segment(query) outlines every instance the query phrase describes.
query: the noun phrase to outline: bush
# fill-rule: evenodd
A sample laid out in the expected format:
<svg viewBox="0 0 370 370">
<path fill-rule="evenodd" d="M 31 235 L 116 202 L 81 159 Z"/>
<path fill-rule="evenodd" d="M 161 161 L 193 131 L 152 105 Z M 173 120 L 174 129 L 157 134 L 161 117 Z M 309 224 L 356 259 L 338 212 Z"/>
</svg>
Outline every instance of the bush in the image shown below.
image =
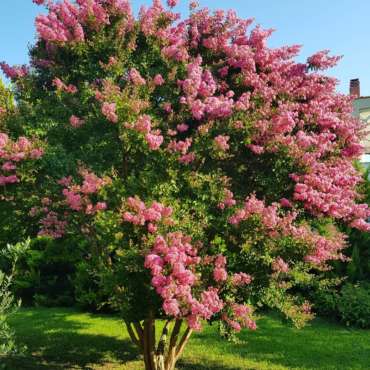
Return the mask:
<svg viewBox="0 0 370 370">
<path fill-rule="evenodd" d="M 357 326 L 363 328 L 370 328 L 370 283 L 354 284 L 346 283 L 342 288 L 338 297 L 338 301 L 337 305 L 338 313 L 342 322 L 343 322 L 347 325 L 352 325 Z"/>
<path fill-rule="evenodd" d="M 8 245 L 6 250 L 2 251 L 2 255 L 6 253 L 9 259 L 11 259 L 11 265 L 12 265 L 10 274 L 7 275 L 0 269 L 0 355 L 7 355 L 21 353 L 25 350 L 25 347 L 20 347 L 16 345 L 14 333 L 8 323 L 9 316 L 15 312 L 20 305 L 21 300 L 17 302 L 11 291 L 11 284 L 12 286 L 15 272 L 15 266 L 19 258 L 29 246 L 29 240 L 24 243 L 19 243 L 15 245 Z"/>
<path fill-rule="evenodd" d="M 24 303 L 28 305 L 51 306 L 70 306 L 74 304 L 74 289 L 72 281 L 75 271 L 75 266 L 81 258 L 82 251 L 77 246 L 66 243 L 62 243 L 57 240 L 52 240 L 48 238 L 38 238 L 29 241 L 29 248 L 18 258 L 15 268 L 14 275 L 13 290 L 17 298 L 21 298 Z"/>
<path fill-rule="evenodd" d="M 355 326 L 365 328 L 370 328 L 370 284 L 366 282 L 359 282 L 354 284 L 348 282 L 340 286 L 337 284 L 318 284 L 310 291 L 309 298 L 314 304 L 315 312 L 321 316 L 328 317 L 343 323 L 348 326 Z"/>
<path fill-rule="evenodd" d="M 0 270 L 0 355 L 7 355 L 16 352 L 17 350 L 14 337 L 14 333 L 9 326 L 7 321 L 10 314 L 14 312 L 17 306 L 14 297 L 10 291 L 10 287 L 12 278 L 6 275 Z"/>
<path fill-rule="evenodd" d="M 73 281 L 75 300 L 77 305 L 86 310 L 95 312 L 96 311 L 107 310 L 111 312 L 112 310 L 107 307 L 107 304 L 109 297 L 101 287 L 101 280 L 98 274 L 98 267 L 90 260 L 79 262 L 76 268 L 76 272 Z"/>
<path fill-rule="evenodd" d="M 338 292 L 334 289 L 322 288 L 318 288 L 311 296 L 311 300 L 314 302 L 315 312 L 321 316 L 330 317 L 337 317 Z"/>
</svg>

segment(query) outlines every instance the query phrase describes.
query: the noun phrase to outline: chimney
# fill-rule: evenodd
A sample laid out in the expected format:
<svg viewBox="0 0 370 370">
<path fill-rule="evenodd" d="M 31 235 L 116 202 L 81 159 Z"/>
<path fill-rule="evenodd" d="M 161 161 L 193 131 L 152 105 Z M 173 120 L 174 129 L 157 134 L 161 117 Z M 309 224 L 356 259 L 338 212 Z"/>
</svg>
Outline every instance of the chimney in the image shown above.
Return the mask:
<svg viewBox="0 0 370 370">
<path fill-rule="evenodd" d="M 357 77 L 357 79 L 351 79 L 350 82 L 350 95 L 355 97 L 358 98 L 360 97 L 360 81 Z"/>
</svg>

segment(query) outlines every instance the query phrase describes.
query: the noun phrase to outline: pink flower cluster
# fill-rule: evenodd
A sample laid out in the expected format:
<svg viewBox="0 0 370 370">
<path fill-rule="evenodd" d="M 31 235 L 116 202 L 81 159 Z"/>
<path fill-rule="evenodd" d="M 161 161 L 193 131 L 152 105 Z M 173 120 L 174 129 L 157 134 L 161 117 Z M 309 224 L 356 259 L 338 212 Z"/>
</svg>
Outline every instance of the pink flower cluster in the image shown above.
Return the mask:
<svg viewBox="0 0 370 370">
<path fill-rule="evenodd" d="M 184 140 L 171 140 L 167 147 L 167 149 L 171 152 L 176 153 L 180 153 L 180 157 L 177 158 L 179 162 L 184 164 L 188 164 L 194 161 L 196 157 L 194 152 L 188 152 L 188 151 L 192 144 L 192 138 L 187 138 Z M 180 126 L 180 130 L 184 129 L 187 125 L 183 124 L 182 125 L 178 125 Z"/>
<path fill-rule="evenodd" d="M 220 209 L 224 209 L 227 207 L 231 207 L 235 205 L 236 204 L 236 200 L 234 199 L 234 195 L 229 189 L 225 188 L 224 191 L 224 197 L 223 201 L 218 204 L 218 206 Z"/>
<path fill-rule="evenodd" d="M 80 22 L 79 10 L 75 5 L 71 4 L 68 0 L 64 0 L 63 2 L 55 4 L 50 3 L 49 8 L 49 13 L 46 15 L 41 14 L 36 17 L 36 28 L 40 37 L 46 41 L 61 42 L 69 42 L 73 41 L 78 42 L 84 41 L 84 33 L 82 25 Z"/>
<path fill-rule="evenodd" d="M 308 58 L 307 61 L 309 67 L 322 70 L 330 68 L 336 65 L 341 58 L 340 56 L 336 56 L 330 57 L 329 54 L 330 50 L 325 50 L 318 52 Z"/>
<path fill-rule="evenodd" d="M 148 207 L 137 197 L 129 197 L 126 202 L 128 210 L 123 213 L 123 220 L 132 224 L 141 226 L 146 225 L 149 232 L 152 233 L 156 232 L 158 227 L 158 223 L 163 222 L 161 223 L 170 224 L 172 223 L 171 214 L 172 216 L 172 208 L 163 206 L 162 204 L 155 201 Z"/>
<path fill-rule="evenodd" d="M 60 91 L 68 93 L 73 94 L 77 93 L 78 90 L 76 86 L 72 84 L 67 85 L 60 79 L 56 77 L 56 78 L 53 79 L 52 84 L 56 87 L 57 91 Z"/>
<path fill-rule="evenodd" d="M 169 7 L 174 7 L 178 4 L 179 0 L 167 0 L 167 3 Z"/>
<path fill-rule="evenodd" d="M 40 158 L 43 154 L 43 149 L 36 146 L 37 145 L 24 137 L 20 137 L 17 141 L 14 141 L 9 138 L 7 134 L 0 132 L 0 186 L 17 183 L 20 181 L 16 171 L 17 169 L 17 165 L 23 161 L 28 160 L 36 160 Z"/>
<path fill-rule="evenodd" d="M 152 126 L 151 119 L 149 115 L 140 115 L 136 122 L 132 124 L 128 123 L 125 124 L 125 127 L 132 129 L 145 135 L 144 137 L 151 151 L 152 150 L 158 150 L 162 144 L 164 140 L 163 136 L 161 134 L 160 130 L 152 130 Z"/>
<path fill-rule="evenodd" d="M 131 8 L 128 0 L 77 0 L 75 5 L 68 0 L 64 0 L 59 3 L 48 2 L 49 13 L 46 15 L 40 15 L 36 17 L 36 28 L 39 35 L 43 40 L 50 42 L 58 42 L 62 43 L 71 42 L 81 42 L 85 41 L 85 35 L 84 26 L 99 30 L 102 26 L 110 24 L 110 15 L 115 16 L 123 16 L 127 19 L 126 29 L 132 29 L 133 17 Z M 39 5 L 45 4 L 46 0 L 33 0 Z"/>
<path fill-rule="evenodd" d="M 180 98 L 180 102 L 189 106 L 190 111 L 195 119 L 200 120 L 207 114 L 209 118 L 221 118 L 228 117 L 233 113 L 234 101 L 232 98 L 235 92 L 229 91 L 224 95 L 215 96 L 218 86 L 212 73 L 208 70 L 204 70 L 201 66 L 203 58 L 199 57 L 187 65 L 187 79 L 178 82 L 179 85 L 185 93 L 184 97 Z"/>
<path fill-rule="evenodd" d="M 156 86 L 160 86 L 164 84 L 165 82 L 165 80 L 163 78 L 161 74 L 157 74 L 154 78 L 153 81 Z"/>
<path fill-rule="evenodd" d="M 72 127 L 77 128 L 83 125 L 85 122 L 84 120 L 74 115 L 72 115 L 69 120 L 69 124 L 70 123 Z"/>
<path fill-rule="evenodd" d="M 356 187 L 362 180 L 361 176 L 354 168 L 350 161 L 343 159 L 339 159 L 335 161 L 315 163 L 311 167 L 311 172 L 307 174 L 299 176 L 292 176 L 296 183 L 295 187 L 294 200 L 303 202 L 305 208 L 315 215 L 325 215 L 351 222 L 353 226 L 365 231 L 370 231 L 370 225 L 364 221 L 370 216 L 370 208 L 365 204 L 356 204 L 357 195 Z"/>
<path fill-rule="evenodd" d="M 58 214 L 53 211 L 49 211 L 47 207 L 44 207 L 44 211 L 46 214 L 40 221 L 41 228 L 37 235 L 42 236 L 47 236 L 55 239 L 63 237 L 68 222 L 64 220 L 60 220 Z"/>
<path fill-rule="evenodd" d="M 289 270 L 289 266 L 281 257 L 277 257 L 272 263 L 272 270 L 275 272 L 287 273 Z"/>
<path fill-rule="evenodd" d="M 3 72 L 8 78 L 12 79 L 16 79 L 24 77 L 29 73 L 28 67 L 24 65 L 22 66 L 10 66 L 6 63 L 4 62 L 0 62 L 0 67 Z"/>
<path fill-rule="evenodd" d="M 257 328 L 255 321 L 252 318 L 252 314 L 253 312 L 250 306 L 233 303 L 230 308 L 231 313 L 230 317 L 225 314 L 222 317 L 226 324 L 230 326 L 234 331 L 239 332 L 243 328 L 247 328 L 251 330 L 256 330 Z"/>
<path fill-rule="evenodd" d="M 80 174 L 83 179 L 82 185 L 75 185 L 71 184 L 72 178 L 64 178 L 59 181 L 59 184 L 65 187 L 62 192 L 65 198 L 65 202 L 69 208 L 75 211 L 82 212 L 88 215 L 92 215 L 100 211 L 105 210 L 107 206 L 105 202 L 96 202 L 95 204 L 91 201 L 90 196 L 91 194 L 95 194 L 104 186 L 110 183 L 112 181 L 108 178 L 100 178 L 93 173 L 86 170 L 80 170 Z"/>
<path fill-rule="evenodd" d="M 231 281 L 234 286 L 242 286 L 250 284 L 252 281 L 252 277 L 248 274 L 241 272 L 242 273 L 237 273 L 233 275 Z"/>
<path fill-rule="evenodd" d="M 226 269 L 226 259 L 224 256 L 220 255 L 219 255 L 215 258 L 214 263 L 215 267 L 213 273 L 213 277 L 216 282 L 220 282 L 225 281 L 227 280 L 228 276 Z"/>
<path fill-rule="evenodd" d="M 68 223 L 64 220 L 60 219 L 60 216 L 55 212 L 50 209 L 52 202 L 51 198 L 45 197 L 41 199 L 41 206 L 31 208 L 29 214 L 32 218 L 38 215 L 42 216 L 39 222 L 41 227 L 38 233 L 39 236 L 48 236 L 52 238 L 61 238 L 65 234 L 65 230 Z"/>
<path fill-rule="evenodd" d="M 201 330 L 201 319 L 208 320 L 215 314 L 220 312 L 224 306 L 224 302 L 220 299 L 217 288 L 210 287 L 201 291 L 198 300 L 193 294 L 192 289 L 199 284 L 195 271 L 196 266 L 200 263 L 201 259 L 197 255 L 197 251 L 191 244 L 191 238 L 180 232 L 166 234 L 166 237 L 161 236 L 157 236 L 150 254 L 146 255 L 145 266 L 151 270 L 152 276 L 152 284 L 156 289 L 157 293 L 163 298 L 163 309 L 168 316 L 179 317 L 187 318 L 186 319 L 190 328 L 197 330 Z"/>
<path fill-rule="evenodd" d="M 111 122 L 113 123 L 117 123 L 118 121 L 118 116 L 116 112 L 116 103 L 112 102 L 114 103 L 103 102 L 101 110 L 103 115 Z"/>
<path fill-rule="evenodd" d="M 222 151 L 226 151 L 229 149 L 229 145 L 228 142 L 230 138 L 229 136 L 219 135 L 216 138 L 215 136 L 214 142 L 217 149 Z"/>
<path fill-rule="evenodd" d="M 213 264 L 213 281 L 220 285 L 224 284 L 228 278 L 226 267 L 226 259 L 223 255 L 200 257 L 191 237 L 179 232 L 168 233 L 164 236 L 158 233 L 158 224 L 172 225 L 172 209 L 154 201 L 149 207 L 137 197 L 131 197 L 127 199 L 125 208 L 129 209 L 123 213 L 123 220 L 137 226 L 144 226 L 148 232 L 156 234 L 151 250 L 146 256 L 144 266 L 151 271 L 152 279 L 151 283 L 163 300 L 163 309 L 166 315 L 178 318 L 185 318 L 192 329 L 201 330 L 201 320 L 207 320 L 224 309 L 225 303 L 219 296 L 219 288 L 211 286 L 203 287 L 204 281 L 200 278 L 202 267 Z M 250 283 L 252 279 L 250 275 L 243 273 L 238 273 L 231 276 L 229 280 L 236 288 Z"/>
<path fill-rule="evenodd" d="M 236 210 L 234 214 L 229 218 L 229 223 L 235 225 L 239 225 L 240 223 L 253 217 L 257 217 L 266 231 L 262 231 L 266 237 L 276 240 L 280 237 L 289 236 L 298 242 L 303 243 L 309 247 L 310 252 L 305 258 L 307 261 L 317 265 L 321 265 L 329 260 L 333 260 L 342 258 L 341 250 L 346 247 L 343 235 L 338 232 L 331 237 L 321 236 L 307 225 L 300 225 L 296 226 L 294 223 L 298 213 L 292 212 L 288 213 L 284 216 L 279 215 L 279 205 L 275 204 L 266 207 L 263 201 L 257 199 L 254 194 L 246 199 L 243 208 Z M 274 270 L 276 268 L 283 271 L 288 267 L 283 264 L 281 259 L 277 258 L 272 265 Z"/>
<path fill-rule="evenodd" d="M 129 72 L 129 77 L 132 83 L 137 86 L 145 85 L 146 83 L 145 79 L 140 75 L 139 71 L 134 68 L 131 68 Z"/>
</svg>

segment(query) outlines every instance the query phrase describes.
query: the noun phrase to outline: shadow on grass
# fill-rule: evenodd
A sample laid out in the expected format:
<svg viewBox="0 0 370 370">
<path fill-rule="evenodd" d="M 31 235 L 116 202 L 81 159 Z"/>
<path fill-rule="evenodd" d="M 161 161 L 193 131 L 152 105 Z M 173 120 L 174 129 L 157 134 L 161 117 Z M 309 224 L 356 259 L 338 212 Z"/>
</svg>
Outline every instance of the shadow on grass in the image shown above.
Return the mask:
<svg viewBox="0 0 370 370">
<path fill-rule="evenodd" d="M 123 363 L 137 359 L 138 353 L 136 349 L 127 338 L 116 338 L 111 335 L 78 332 L 89 328 L 94 322 L 70 319 L 71 314 L 80 314 L 74 310 L 62 309 L 36 309 L 34 310 L 22 310 L 9 321 L 16 333 L 18 342 L 28 346 L 27 354 L 23 357 L 13 357 L 4 359 L 8 369 L 83 369 L 88 370 L 90 365 L 103 365 L 107 362 Z M 117 320 L 107 316 L 104 321 L 112 321 L 112 327 L 117 325 Z"/>
<path fill-rule="evenodd" d="M 320 320 L 316 320 L 300 331 L 284 323 L 276 316 L 270 314 L 258 321 L 259 329 L 254 332 L 244 332 L 240 337 L 241 342 L 237 344 L 227 342 L 219 338 L 216 327 L 206 327 L 204 331 L 193 336 L 182 358 L 178 364 L 177 370 L 265 370 L 276 369 L 329 370 L 370 370 L 370 331 L 350 329 Z M 125 329 L 116 317 L 80 313 L 73 309 L 26 309 L 21 311 L 12 318 L 10 323 L 17 334 L 18 342 L 27 345 L 29 355 L 23 359 L 10 359 L 8 369 L 14 370 L 43 369 L 53 370 L 66 369 L 99 369 L 142 370 L 142 363 L 138 361 L 138 352 L 128 339 Z"/>
<path fill-rule="evenodd" d="M 280 367 L 305 369 L 330 370 L 360 370 L 370 370 L 370 330 L 351 329 L 334 323 L 330 323 L 320 319 L 315 320 L 302 329 L 297 329 L 281 321 L 277 315 L 269 315 L 259 321 L 259 329 L 254 332 L 245 331 L 240 335 L 241 342 L 237 344 L 222 342 L 214 331 L 208 330 L 196 336 L 194 345 L 207 341 L 207 346 L 221 359 L 221 363 L 227 367 L 209 367 L 209 369 L 251 370 L 263 368 L 269 368 L 268 364 Z M 193 369 L 185 366 L 184 370 Z M 248 364 L 244 368 L 241 364 Z M 202 369 L 198 365 L 195 369 Z M 237 362 L 240 367 L 235 367 Z M 233 357 L 235 361 L 230 361 Z"/>
</svg>

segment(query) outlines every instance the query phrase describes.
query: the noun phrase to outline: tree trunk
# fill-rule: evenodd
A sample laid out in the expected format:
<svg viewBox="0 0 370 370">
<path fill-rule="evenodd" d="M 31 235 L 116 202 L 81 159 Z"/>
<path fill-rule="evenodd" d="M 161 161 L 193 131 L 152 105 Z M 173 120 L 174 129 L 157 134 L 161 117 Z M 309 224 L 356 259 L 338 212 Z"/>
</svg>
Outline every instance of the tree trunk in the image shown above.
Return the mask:
<svg viewBox="0 0 370 370">
<path fill-rule="evenodd" d="M 126 322 L 128 332 L 133 343 L 138 347 L 144 358 L 145 370 L 174 370 L 177 361 L 180 357 L 191 335 L 192 331 L 189 327 L 180 335 L 182 320 L 176 320 L 173 326 L 171 333 L 169 332 L 170 320 L 166 322 L 159 339 L 158 344 L 156 344 L 155 327 L 155 319 L 152 317 L 148 317 L 142 324 L 137 322 L 133 323 Z"/>
</svg>

